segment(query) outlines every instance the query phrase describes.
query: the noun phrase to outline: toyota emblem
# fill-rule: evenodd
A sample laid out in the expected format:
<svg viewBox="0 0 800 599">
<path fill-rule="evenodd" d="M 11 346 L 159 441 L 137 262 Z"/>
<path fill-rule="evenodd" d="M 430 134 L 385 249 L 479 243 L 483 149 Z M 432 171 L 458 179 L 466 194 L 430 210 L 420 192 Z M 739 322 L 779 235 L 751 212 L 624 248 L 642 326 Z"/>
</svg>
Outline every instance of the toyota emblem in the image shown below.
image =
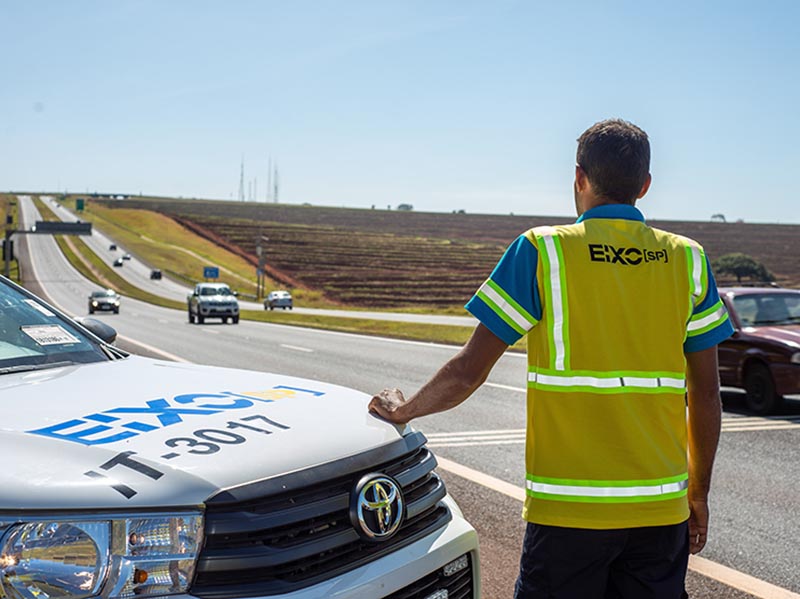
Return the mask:
<svg viewBox="0 0 800 599">
<path fill-rule="evenodd" d="M 381 541 L 386 540 L 396 533 L 402 523 L 405 513 L 405 505 L 400 485 L 390 477 L 377 473 L 371 473 L 362 477 L 352 492 L 351 499 L 350 517 L 353 525 L 362 538 L 372 541 Z"/>
</svg>

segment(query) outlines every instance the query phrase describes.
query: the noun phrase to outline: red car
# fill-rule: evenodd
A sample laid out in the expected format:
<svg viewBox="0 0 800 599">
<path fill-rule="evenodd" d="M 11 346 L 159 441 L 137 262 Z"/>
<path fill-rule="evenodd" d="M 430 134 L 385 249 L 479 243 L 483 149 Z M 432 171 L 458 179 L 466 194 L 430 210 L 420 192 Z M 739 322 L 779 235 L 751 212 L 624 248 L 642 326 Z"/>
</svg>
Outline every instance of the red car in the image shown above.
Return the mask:
<svg viewBox="0 0 800 599">
<path fill-rule="evenodd" d="M 782 405 L 784 395 L 800 393 L 800 290 L 765 287 L 719 288 L 719 293 L 727 308 L 735 331 L 731 337 L 719 345 L 718 351 L 721 385 L 742 388 L 746 391 L 746 404 L 754 413 L 763 414 L 774 412 Z"/>
</svg>

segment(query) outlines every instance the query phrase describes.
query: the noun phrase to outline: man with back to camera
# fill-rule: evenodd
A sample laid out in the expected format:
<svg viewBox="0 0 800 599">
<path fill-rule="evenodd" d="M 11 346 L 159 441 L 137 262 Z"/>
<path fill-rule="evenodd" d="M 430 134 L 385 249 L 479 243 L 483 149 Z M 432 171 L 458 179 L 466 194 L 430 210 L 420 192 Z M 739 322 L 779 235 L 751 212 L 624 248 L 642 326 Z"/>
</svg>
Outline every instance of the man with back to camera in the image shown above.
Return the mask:
<svg viewBox="0 0 800 599">
<path fill-rule="evenodd" d="M 371 399 L 369 410 L 398 424 L 459 405 L 480 386 L 507 347 L 528 334 L 528 364 L 525 533 L 515 598 L 685 598 L 684 583 L 689 553 L 699 553 L 706 543 L 710 479 L 722 422 L 716 346 L 733 332 L 702 247 L 692 240 L 647 226 L 635 203 L 646 194 L 651 182 L 649 140 L 644 130 L 616 118 L 594 124 L 579 137 L 573 190 L 578 218 L 575 224 L 530 229 L 509 246 L 490 276 L 465 306 L 480 321 L 466 345 L 407 401 L 398 389 L 385 389 Z"/>
</svg>

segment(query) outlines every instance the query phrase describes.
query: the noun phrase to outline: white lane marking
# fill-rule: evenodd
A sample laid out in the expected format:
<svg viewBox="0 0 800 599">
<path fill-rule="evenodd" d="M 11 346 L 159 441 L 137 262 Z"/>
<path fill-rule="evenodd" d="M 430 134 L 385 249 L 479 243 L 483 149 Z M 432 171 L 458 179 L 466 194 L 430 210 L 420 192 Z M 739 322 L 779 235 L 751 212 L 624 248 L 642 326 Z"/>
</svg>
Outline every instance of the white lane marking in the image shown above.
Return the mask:
<svg viewBox="0 0 800 599">
<path fill-rule="evenodd" d="M 425 434 L 428 439 L 439 439 L 447 437 L 470 435 L 475 436 L 482 436 L 502 434 L 502 435 L 517 434 L 525 434 L 526 430 L 527 429 L 522 428 L 518 429 L 510 429 L 488 430 L 480 431 L 458 432 L 446 432 Z"/>
<path fill-rule="evenodd" d="M 521 486 L 510 483 L 483 473 L 479 471 L 457 463 L 442 457 L 437 456 L 438 467 L 453 474 L 457 475 L 470 481 L 490 489 L 501 493 L 516 500 L 521 501 L 525 501 L 525 491 Z"/>
<path fill-rule="evenodd" d="M 332 336 L 340 336 L 350 338 L 355 337 L 363 341 L 382 341 L 397 344 L 401 344 L 419 346 L 429 348 L 437 348 L 458 351 L 463 345 L 452 345 L 437 343 L 390 338 L 337 331 L 331 331 L 320 329 L 306 327 L 272 323 L 253 321 L 248 321 L 266 327 L 288 328 L 294 331 L 300 328 L 305 333 L 309 333 Z M 525 352 L 519 352 L 505 351 L 504 356 L 516 358 L 527 358 Z"/>
<path fill-rule="evenodd" d="M 689 567 L 694 571 L 761 599 L 800 599 L 800 595 L 762 580 L 699 556 L 691 555 L 689 559 Z"/>
<path fill-rule="evenodd" d="M 462 447 L 496 445 L 521 444 L 525 443 L 526 432 L 525 429 L 508 429 L 506 430 L 474 431 L 443 433 L 436 433 L 426 434 L 428 441 L 428 446 L 433 448 L 446 447 Z"/>
<path fill-rule="evenodd" d="M 778 424 L 771 424 L 769 425 L 763 425 L 759 426 L 757 425 L 733 427 L 723 427 L 723 432 L 744 432 L 767 431 L 779 430 L 800 429 L 800 424 L 786 424 L 782 425 Z"/>
<path fill-rule="evenodd" d="M 315 350 L 311 349 L 292 345 L 284 344 L 279 344 L 279 346 L 284 348 L 289 349 L 296 351 L 311 353 Z"/>
<path fill-rule="evenodd" d="M 521 438 L 519 439 L 496 440 L 488 441 L 462 441 L 442 443 L 427 443 L 428 447 L 434 448 L 447 447 L 466 447 L 483 446 L 498 445 L 521 444 L 525 444 L 525 438 Z"/>
<path fill-rule="evenodd" d="M 191 361 L 157 348 L 145 343 L 126 336 L 118 335 L 118 338 L 132 344 L 137 345 L 151 352 L 164 357 L 165 359 L 182 363 L 192 363 Z"/>
<path fill-rule="evenodd" d="M 726 585 L 750 594 L 760 599 L 800 599 L 800 595 L 767 582 L 704 558 L 690 556 L 689 565 L 690 569 L 700 574 L 716 580 Z M 437 456 L 438 468 L 521 502 L 525 501 L 525 491 L 521 486 L 515 485 L 439 456 Z"/>
<path fill-rule="evenodd" d="M 524 388 L 517 387 L 501 384 L 488 382 L 484 382 L 482 386 L 487 386 L 501 389 L 526 393 L 527 390 Z"/>
<path fill-rule="evenodd" d="M 780 416 L 758 417 L 745 417 L 731 416 L 729 420 L 742 423 L 755 423 L 753 422 L 761 423 L 767 421 L 778 421 L 782 422 L 787 421 L 800 421 L 800 416 Z"/>
<path fill-rule="evenodd" d="M 220 332 L 212 329 L 206 328 L 204 328 L 202 329 L 204 333 L 212 334 L 216 334 L 216 335 L 220 334 Z"/>
<path fill-rule="evenodd" d="M 425 433 L 431 447 L 457 447 L 498 444 L 521 443 L 525 441 L 526 429 L 494 429 L 490 430 L 462 431 L 431 433 Z M 740 423 L 744 418 L 733 417 L 722 419 L 722 432 L 743 432 L 800 429 L 800 423 L 787 422 L 781 419 L 773 419 L 759 418 Z"/>
<path fill-rule="evenodd" d="M 164 319 L 158 319 L 158 322 L 161 324 L 169 324 L 169 321 Z"/>
</svg>

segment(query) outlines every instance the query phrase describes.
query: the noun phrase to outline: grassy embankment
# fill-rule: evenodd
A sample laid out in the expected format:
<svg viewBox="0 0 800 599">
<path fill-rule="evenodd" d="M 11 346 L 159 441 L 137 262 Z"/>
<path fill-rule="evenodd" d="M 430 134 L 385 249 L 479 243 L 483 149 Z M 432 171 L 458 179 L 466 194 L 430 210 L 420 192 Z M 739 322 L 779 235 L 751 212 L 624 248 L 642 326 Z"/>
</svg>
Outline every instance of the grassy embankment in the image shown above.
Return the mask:
<svg viewBox="0 0 800 599">
<path fill-rule="evenodd" d="M 464 343 L 472 331 L 470 327 L 408 323 L 375 320 L 307 315 L 290 312 L 252 311 L 244 310 L 241 315 L 242 319 L 338 331 L 459 345 Z M 110 287 L 124 296 L 171 308 L 184 310 L 185 304 L 154 296 L 135 287 L 123 279 L 109 266 L 93 253 L 79 237 L 56 236 L 56 240 L 69 261 L 86 277 L 102 287 Z M 156 265 L 147 243 L 141 243 L 133 239 L 138 233 L 128 230 L 124 238 L 119 240 L 125 247 L 148 263 Z M 212 264 L 226 264 L 231 257 L 223 256 L 228 252 L 211 248 L 208 257 Z M 55 215 L 44 203 L 37 199 L 36 204 L 44 220 L 55 220 Z M 178 227 L 166 218 L 167 223 L 161 223 L 162 228 L 157 229 L 162 240 L 169 235 L 166 228 L 170 226 Z M 197 261 L 194 267 L 194 272 L 203 265 Z M 109 235 L 115 238 L 115 234 L 108 230 Z"/>
</svg>

